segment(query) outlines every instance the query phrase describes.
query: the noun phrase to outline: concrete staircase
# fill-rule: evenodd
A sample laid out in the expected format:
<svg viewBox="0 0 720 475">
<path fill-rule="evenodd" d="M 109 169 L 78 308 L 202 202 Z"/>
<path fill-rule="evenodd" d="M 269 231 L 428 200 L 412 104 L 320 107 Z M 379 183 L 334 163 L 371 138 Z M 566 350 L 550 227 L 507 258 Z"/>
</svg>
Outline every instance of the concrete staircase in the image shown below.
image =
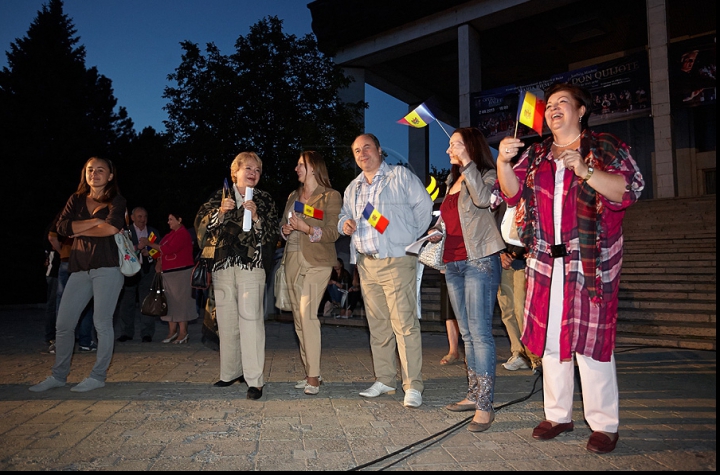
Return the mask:
<svg viewBox="0 0 720 475">
<path fill-rule="evenodd" d="M 665 199 L 638 202 L 627 211 L 624 222 L 625 250 L 621 280 L 617 337 L 619 344 L 655 345 L 716 350 L 716 197 L 706 197 Z"/>
</svg>

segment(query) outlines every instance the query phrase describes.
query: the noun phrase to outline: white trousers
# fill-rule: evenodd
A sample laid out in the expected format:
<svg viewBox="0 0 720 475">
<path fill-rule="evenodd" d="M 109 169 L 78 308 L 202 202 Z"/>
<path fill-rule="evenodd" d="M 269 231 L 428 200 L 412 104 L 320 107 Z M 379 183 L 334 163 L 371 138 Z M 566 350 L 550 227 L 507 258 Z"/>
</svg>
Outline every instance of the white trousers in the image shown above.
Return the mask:
<svg viewBox="0 0 720 475">
<path fill-rule="evenodd" d="M 553 269 L 550 300 L 550 309 L 545 350 L 542 360 L 543 374 L 544 407 L 546 420 L 562 423 L 567 423 L 572 420 L 574 385 L 574 361 L 560 361 L 560 334 L 563 304 L 563 274 L 562 259 L 556 259 Z M 575 353 L 575 358 L 577 362 L 580 375 L 585 419 L 592 430 L 613 433 L 618 432 L 619 420 L 619 395 L 614 354 L 609 362 L 600 362 L 586 356 Z"/>
</svg>

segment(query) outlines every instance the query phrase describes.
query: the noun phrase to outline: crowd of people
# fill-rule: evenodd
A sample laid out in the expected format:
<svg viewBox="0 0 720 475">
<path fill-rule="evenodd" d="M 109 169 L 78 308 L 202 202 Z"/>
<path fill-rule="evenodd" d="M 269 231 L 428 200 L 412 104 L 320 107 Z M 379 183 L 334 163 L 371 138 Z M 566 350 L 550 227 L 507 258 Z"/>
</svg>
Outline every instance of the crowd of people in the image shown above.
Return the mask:
<svg viewBox="0 0 720 475">
<path fill-rule="evenodd" d="M 282 215 L 270 195 L 259 188 L 263 164 L 255 152 L 240 152 L 229 167 L 233 185 L 216 191 L 195 216 L 195 231 L 204 256 L 209 256 L 220 353 L 218 388 L 246 382 L 248 399 L 261 399 L 264 387 L 265 337 L 263 301 L 267 263 L 279 238 L 283 240 L 285 273 L 304 372 L 295 387 L 308 395 L 318 395 L 321 387 L 321 327 L 318 315 L 322 303 L 365 302 L 375 382 L 358 395 L 370 399 L 397 392 L 398 362 L 405 407 L 416 408 L 423 404 L 422 344 L 417 307 L 417 256 L 407 254 L 404 248 L 429 232 L 442 231 L 430 241 L 443 241 L 442 262 L 457 335 L 441 365 L 461 360 L 456 340 L 462 338 L 469 389 L 446 410 L 475 412 L 467 430 L 481 433 L 493 425 L 496 354 L 491 322 L 497 300 L 510 338 L 512 355 L 503 366 L 509 370 L 542 368 L 545 418 L 531 436 L 544 441 L 573 429 L 574 360 L 580 369 L 585 417 L 593 432 L 586 447 L 595 453 L 611 453 L 618 441 L 619 408 L 614 349 L 622 250 L 623 211 L 638 199 L 645 183 L 625 143 L 610 134 L 592 132 L 587 125 L 593 102 L 587 90 L 568 84 L 553 84 L 546 92 L 545 119 L 552 135 L 529 148 L 513 136 L 502 139 L 495 162 L 483 134 L 476 128 L 459 128 L 451 135 L 447 151 L 451 168 L 440 217 L 430 230 L 433 203 L 422 182 L 407 167 L 386 164 L 378 138 L 369 132 L 357 136 L 350 148 L 361 172 L 341 193 L 333 189 L 325 162 L 317 151 L 302 151 L 295 168 L 300 186 L 289 194 Z M 69 277 L 59 300 L 55 329 L 55 363 L 50 377 L 29 389 L 38 392 L 66 385 L 77 324 L 91 299 L 97 337 L 97 363 L 88 377 L 70 390 L 87 391 L 103 387 L 113 350 L 113 313 L 127 305 L 120 342 L 134 338 L 130 305 L 122 302 L 138 301 L 155 271 L 165 275 L 169 332 L 164 342 L 187 343 L 187 321 L 194 319 L 195 303 L 190 294 L 193 240 L 183 224 L 187 217 L 174 211 L 168 215 L 169 233 L 163 237 L 147 226 L 147 212 L 141 208 L 133 209 L 131 232 L 143 267 L 133 281 L 122 276 L 113 235 L 125 226 L 126 204 L 117 187 L 117 171 L 110 160 L 94 157 L 84 165 L 81 183 L 54 224 L 55 234 L 73 239 L 68 261 Z M 349 236 L 354 275 L 351 279 L 334 245 L 341 235 Z M 140 330 L 144 342 L 154 332 L 149 323 Z"/>
</svg>

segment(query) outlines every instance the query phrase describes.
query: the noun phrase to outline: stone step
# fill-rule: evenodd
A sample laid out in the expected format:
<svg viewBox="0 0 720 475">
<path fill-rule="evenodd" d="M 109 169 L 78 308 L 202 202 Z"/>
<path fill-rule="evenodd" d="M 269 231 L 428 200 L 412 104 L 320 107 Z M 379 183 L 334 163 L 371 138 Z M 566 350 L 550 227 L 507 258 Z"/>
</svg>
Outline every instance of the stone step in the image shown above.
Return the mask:
<svg viewBox="0 0 720 475">
<path fill-rule="evenodd" d="M 716 283 L 716 278 L 715 274 L 683 274 L 659 273 L 627 272 L 623 269 L 621 277 L 621 286 L 623 282 L 636 282 L 640 281 L 645 282 L 683 283 L 687 284 L 692 283 Z"/>
<path fill-rule="evenodd" d="M 711 252 L 694 252 L 672 253 L 650 253 L 626 252 L 623 256 L 623 263 L 634 262 L 639 262 L 658 263 L 662 265 L 664 263 L 674 263 L 692 261 L 693 265 L 702 265 L 700 262 L 696 263 L 695 261 L 708 262 L 709 261 L 716 262 L 716 254 L 714 250 Z"/>
<path fill-rule="evenodd" d="M 624 249 L 645 249 L 649 252 L 663 252 L 663 250 L 675 249 L 698 250 L 705 248 L 715 251 L 716 237 L 690 237 L 678 239 L 658 239 L 651 237 L 644 239 L 638 236 L 629 239 L 626 235 L 624 239 Z"/>
<path fill-rule="evenodd" d="M 716 309 L 716 305 L 714 301 L 710 302 L 695 301 L 691 302 L 681 302 L 657 299 L 647 300 L 633 299 L 635 300 L 619 300 L 618 305 L 619 308 L 628 309 L 658 309 L 667 310 L 690 311 L 702 311 L 715 313 Z"/>
<path fill-rule="evenodd" d="M 632 346 L 651 347 L 655 346 L 662 347 L 668 347 L 682 349 L 687 349 L 716 351 L 716 339 L 690 338 L 678 338 L 672 337 L 640 335 L 633 333 L 628 333 L 618 332 L 616 336 L 616 353 L 623 352 L 623 347 Z"/>
<path fill-rule="evenodd" d="M 668 311 L 664 309 L 642 309 L 620 308 L 618 312 L 618 321 L 654 321 L 663 322 L 665 321 L 678 322 L 702 323 L 716 325 L 716 312 L 692 311 Z"/>
<path fill-rule="evenodd" d="M 714 294 L 716 291 L 716 283 L 687 283 L 673 282 L 651 281 L 644 281 L 640 280 L 634 281 L 626 281 L 621 278 L 620 291 L 633 291 L 652 290 L 659 291 L 682 292 L 711 292 Z"/>
<path fill-rule="evenodd" d="M 707 323 L 685 322 L 668 322 L 626 321 L 618 321 L 617 327 L 617 331 L 627 334 L 631 333 L 649 336 L 661 336 L 679 338 L 703 338 L 712 339 L 716 338 L 716 329 L 715 325 Z"/>
<path fill-rule="evenodd" d="M 712 275 L 716 274 L 716 266 L 676 267 L 656 267 L 644 265 L 635 265 L 631 264 L 627 265 L 624 264 L 622 270 L 622 274 L 640 274 L 644 273 L 649 274 L 660 274 L 684 276 L 687 275 L 698 275 L 702 274 L 707 275 Z"/>
<path fill-rule="evenodd" d="M 625 255 L 623 258 L 623 269 L 640 268 L 664 268 L 671 272 L 673 269 L 685 269 L 689 267 L 696 269 L 702 267 L 708 267 L 712 269 L 717 268 L 715 256 L 705 256 L 705 259 L 699 259 L 695 260 L 691 259 L 680 260 L 663 258 L 653 259 L 648 260 L 634 259 L 630 256 Z"/>
<path fill-rule="evenodd" d="M 648 299 L 654 299 L 659 298 L 673 300 L 709 301 L 715 301 L 716 297 L 715 293 L 703 292 L 670 292 L 666 290 L 659 289 L 643 291 L 635 290 L 627 290 L 623 291 L 622 288 L 619 292 L 619 300 L 625 300 Z"/>
</svg>

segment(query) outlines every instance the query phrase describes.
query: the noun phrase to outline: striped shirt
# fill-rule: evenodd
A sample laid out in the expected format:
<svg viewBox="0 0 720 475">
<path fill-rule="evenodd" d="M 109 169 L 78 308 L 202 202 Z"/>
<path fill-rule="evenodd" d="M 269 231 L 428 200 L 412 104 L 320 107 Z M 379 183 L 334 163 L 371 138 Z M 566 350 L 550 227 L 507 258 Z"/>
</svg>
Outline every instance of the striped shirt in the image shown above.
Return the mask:
<svg viewBox="0 0 720 475">
<path fill-rule="evenodd" d="M 356 223 L 356 231 L 353 233 L 352 238 L 358 252 L 364 254 L 373 255 L 378 253 L 380 248 L 380 233 L 369 224 L 368 220 L 363 217 L 363 212 L 368 203 L 372 204 L 374 207 L 378 207 L 378 197 L 380 189 L 379 183 L 386 178 L 386 176 L 389 171 L 389 167 L 384 160 L 370 183 L 363 177 L 360 181 L 360 183 L 356 190 L 357 198 L 354 213 L 354 219 Z"/>
</svg>

